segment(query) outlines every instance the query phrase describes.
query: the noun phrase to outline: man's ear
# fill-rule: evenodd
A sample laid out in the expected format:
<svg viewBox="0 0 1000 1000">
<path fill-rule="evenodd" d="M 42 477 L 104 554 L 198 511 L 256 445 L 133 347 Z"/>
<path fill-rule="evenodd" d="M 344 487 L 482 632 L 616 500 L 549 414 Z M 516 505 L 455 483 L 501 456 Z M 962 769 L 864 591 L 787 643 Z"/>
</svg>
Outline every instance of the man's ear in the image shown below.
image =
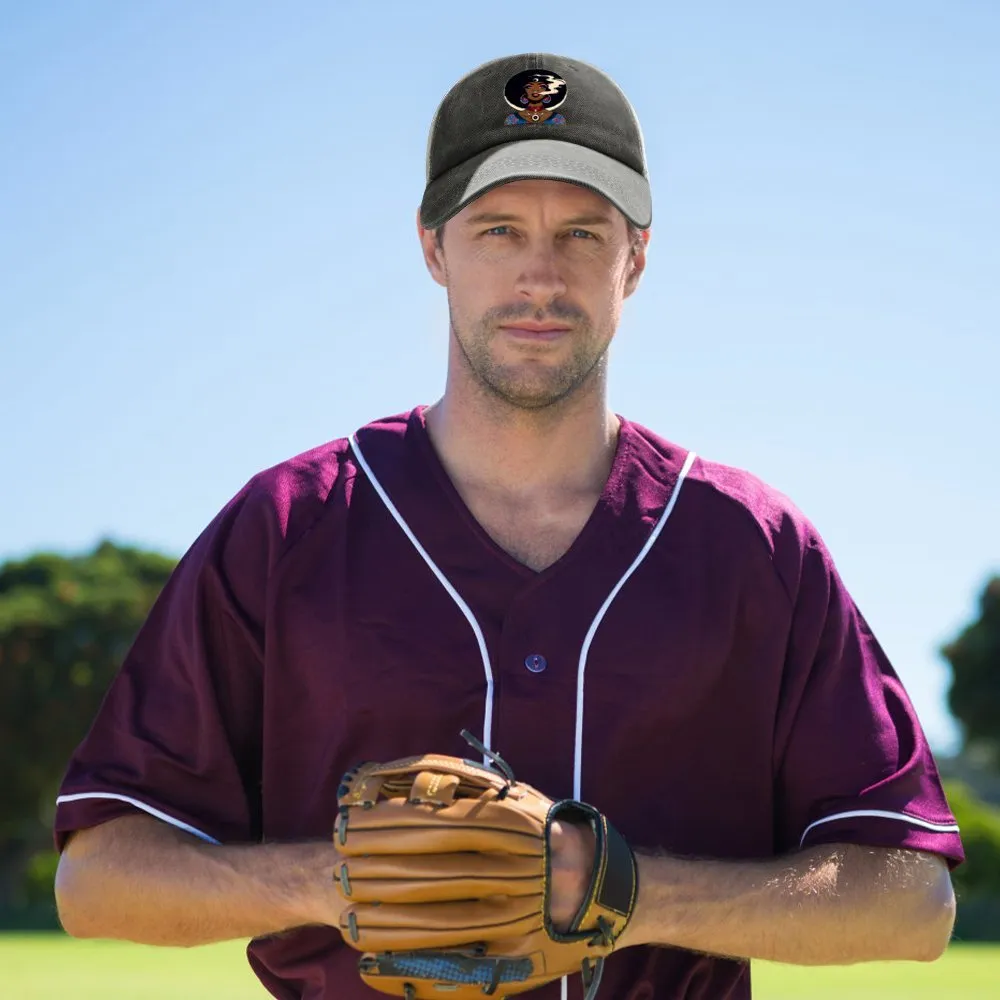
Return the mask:
<svg viewBox="0 0 1000 1000">
<path fill-rule="evenodd" d="M 650 230 L 646 229 L 639 232 L 637 241 L 631 248 L 630 272 L 625 283 L 624 297 L 630 296 L 637 288 L 642 275 L 645 269 L 647 257 L 647 249 L 650 238 Z"/>
<path fill-rule="evenodd" d="M 436 230 L 424 228 L 421 222 L 419 209 L 418 207 L 416 220 L 418 235 L 425 264 L 434 281 L 443 287 L 447 287 L 447 272 L 445 267 L 443 250 L 438 245 Z"/>
</svg>

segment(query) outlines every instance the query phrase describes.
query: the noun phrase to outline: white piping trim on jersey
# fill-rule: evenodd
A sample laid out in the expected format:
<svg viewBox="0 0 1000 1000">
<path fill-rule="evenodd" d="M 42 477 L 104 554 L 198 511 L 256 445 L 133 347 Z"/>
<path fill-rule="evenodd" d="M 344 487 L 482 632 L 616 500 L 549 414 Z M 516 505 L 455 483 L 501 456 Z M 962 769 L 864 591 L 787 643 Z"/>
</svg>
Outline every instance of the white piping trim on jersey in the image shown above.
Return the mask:
<svg viewBox="0 0 1000 1000">
<path fill-rule="evenodd" d="M 596 632 L 611 604 L 623 586 L 645 558 L 662 531 L 676 503 L 682 485 L 697 455 L 691 450 L 686 458 L 667 504 L 664 510 L 641 550 L 604 601 L 591 624 L 582 645 L 578 666 L 575 739 L 574 754 L 574 798 L 580 801 L 582 793 L 582 754 L 585 669 L 590 648 Z"/>
<path fill-rule="evenodd" d="M 119 793 L 104 792 L 80 793 L 57 796 L 56 805 L 90 799 L 109 799 L 125 802 L 173 826 L 190 833 L 209 843 L 219 845 L 221 842 L 193 826 L 173 817 L 150 805 L 134 798 Z"/>
<path fill-rule="evenodd" d="M 483 664 L 487 684 L 486 701 L 484 716 L 483 743 L 487 749 L 491 749 L 491 737 L 493 705 L 494 679 L 483 632 L 472 611 L 456 589 L 434 562 L 416 537 L 391 500 L 364 457 L 355 435 L 351 435 L 350 441 L 356 457 L 383 503 L 428 566 L 462 612 L 475 634 Z M 490 764 L 489 758 L 484 755 L 484 764 Z"/>
<path fill-rule="evenodd" d="M 853 810 L 834 814 L 815 821 L 806 828 L 801 837 L 799 846 L 801 847 L 810 831 L 821 824 L 832 822 L 840 819 L 856 817 L 872 817 L 898 820 L 919 826 L 937 833 L 959 833 L 959 826 L 955 824 L 939 824 L 900 812 L 877 810 Z"/>
</svg>

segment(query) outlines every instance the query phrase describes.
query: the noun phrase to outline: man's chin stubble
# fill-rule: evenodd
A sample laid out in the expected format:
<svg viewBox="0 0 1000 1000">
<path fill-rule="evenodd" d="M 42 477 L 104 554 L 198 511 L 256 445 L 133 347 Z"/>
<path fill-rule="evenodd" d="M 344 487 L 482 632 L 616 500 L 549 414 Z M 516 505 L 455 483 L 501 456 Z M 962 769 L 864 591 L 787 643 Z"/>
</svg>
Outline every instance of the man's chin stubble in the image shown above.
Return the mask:
<svg viewBox="0 0 1000 1000">
<path fill-rule="evenodd" d="M 569 404 L 583 393 L 600 375 L 603 370 L 607 352 L 603 352 L 588 369 L 582 372 L 551 372 L 553 377 L 545 380 L 520 378 L 502 366 L 493 366 L 489 364 L 475 365 L 462 348 L 468 370 L 484 398 L 517 410 L 539 414 L 547 411 L 552 414 Z"/>
<path fill-rule="evenodd" d="M 487 351 L 477 352 L 476 361 L 455 329 L 453 315 L 450 315 L 450 334 L 459 348 L 466 370 L 486 402 L 499 403 L 506 409 L 539 414 L 548 411 L 553 414 L 574 399 L 605 371 L 610 341 L 587 368 L 577 367 L 553 371 L 546 384 L 539 385 L 539 379 L 532 380 L 533 389 L 515 374 L 504 374 L 510 367 L 494 364 Z"/>
</svg>

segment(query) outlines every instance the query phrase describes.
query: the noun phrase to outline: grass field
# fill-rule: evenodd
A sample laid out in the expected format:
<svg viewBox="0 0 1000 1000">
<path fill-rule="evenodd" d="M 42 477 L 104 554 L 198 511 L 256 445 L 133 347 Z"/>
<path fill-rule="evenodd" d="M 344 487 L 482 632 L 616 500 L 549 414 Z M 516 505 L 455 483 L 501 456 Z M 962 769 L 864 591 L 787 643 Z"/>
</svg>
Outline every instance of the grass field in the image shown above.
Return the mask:
<svg viewBox="0 0 1000 1000">
<path fill-rule="evenodd" d="M 71 940 L 59 934 L 0 935 L 0 996 L 5 1000 L 194 1000 L 264 1000 L 267 995 L 248 968 L 241 942 L 190 949 L 157 949 L 114 942 Z M 790 1000 L 803 997 L 812 1000 L 942 1000 L 996 1000 L 1000 995 L 1000 946 L 956 945 L 936 964 L 905 963 L 875 964 L 842 968 L 810 969 L 754 963 L 755 1000 Z"/>
</svg>

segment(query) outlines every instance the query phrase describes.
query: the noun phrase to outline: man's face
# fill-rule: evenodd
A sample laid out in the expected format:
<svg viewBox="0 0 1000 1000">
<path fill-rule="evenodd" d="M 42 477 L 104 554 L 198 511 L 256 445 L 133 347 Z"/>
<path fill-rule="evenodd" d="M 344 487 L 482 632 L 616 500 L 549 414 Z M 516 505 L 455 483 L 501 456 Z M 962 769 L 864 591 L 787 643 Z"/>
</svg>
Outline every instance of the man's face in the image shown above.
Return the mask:
<svg viewBox="0 0 1000 1000">
<path fill-rule="evenodd" d="M 499 186 L 475 201 L 446 223 L 442 248 L 437 248 L 433 231 L 421 230 L 425 259 L 434 278 L 447 289 L 453 341 L 453 362 L 488 392 L 522 409 L 540 409 L 561 401 L 603 376 L 607 351 L 618 324 L 623 300 L 634 290 L 645 263 L 645 244 L 633 254 L 624 216 L 604 198 L 577 185 L 559 181 L 525 180 Z"/>
</svg>

